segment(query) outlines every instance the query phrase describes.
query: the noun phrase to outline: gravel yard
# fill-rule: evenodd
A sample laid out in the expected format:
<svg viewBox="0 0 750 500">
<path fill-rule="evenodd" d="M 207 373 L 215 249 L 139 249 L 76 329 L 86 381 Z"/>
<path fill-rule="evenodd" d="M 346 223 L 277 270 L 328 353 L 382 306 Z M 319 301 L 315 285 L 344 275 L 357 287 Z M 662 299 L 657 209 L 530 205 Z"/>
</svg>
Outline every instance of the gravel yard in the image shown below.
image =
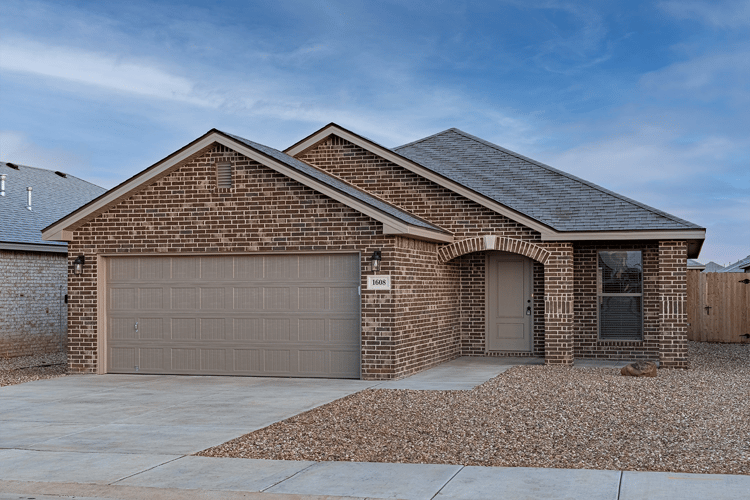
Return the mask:
<svg viewBox="0 0 750 500">
<path fill-rule="evenodd" d="M 64 352 L 57 353 L 9 358 L 0 358 L 0 387 L 10 385 L 18 384 L 35 380 L 51 378 L 67 375 L 67 358 Z"/>
<path fill-rule="evenodd" d="M 657 378 L 625 378 L 615 369 L 518 366 L 470 391 L 425 391 L 370 389 L 336 401 L 199 453 L 204 456 L 294 460 L 435 463 L 492 466 L 578 468 L 705 473 L 750 474 L 750 344 L 705 344 L 689 342 L 691 370 L 660 370 Z"/>
</svg>

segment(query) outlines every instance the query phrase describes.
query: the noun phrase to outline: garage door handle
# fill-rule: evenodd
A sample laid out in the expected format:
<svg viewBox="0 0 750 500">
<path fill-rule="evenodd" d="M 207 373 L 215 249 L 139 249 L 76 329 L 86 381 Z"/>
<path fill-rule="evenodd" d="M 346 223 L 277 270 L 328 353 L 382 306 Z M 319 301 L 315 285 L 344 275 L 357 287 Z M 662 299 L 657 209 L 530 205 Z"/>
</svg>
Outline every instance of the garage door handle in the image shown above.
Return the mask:
<svg viewBox="0 0 750 500">
<path fill-rule="evenodd" d="M 136 322 L 135 324 L 135 328 L 134 326 L 136 332 L 138 332 L 138 322 Z"/>
</svg>

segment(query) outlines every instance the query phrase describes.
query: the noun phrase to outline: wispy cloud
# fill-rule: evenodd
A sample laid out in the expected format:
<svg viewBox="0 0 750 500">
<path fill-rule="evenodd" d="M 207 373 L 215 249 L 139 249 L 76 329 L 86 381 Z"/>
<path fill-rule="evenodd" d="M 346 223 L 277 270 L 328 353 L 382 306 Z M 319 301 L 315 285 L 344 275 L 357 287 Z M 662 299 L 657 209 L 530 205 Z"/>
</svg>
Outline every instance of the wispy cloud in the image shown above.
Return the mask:
<svg viewBox="0 0 750 500">
<path fill-rule="evenodd" d="M 172 100 L 207 107 L 217 107 L 219 100 L 203 95 L 196 91 L 195 83 L 184 77 L 171 74 L 152 63 L 116 56 L 16 39 L 5 39 L 0 46 L 0 69 L 5 71 L 25 73 L 66 80 L 116 91 L 161 99 Z"/>
<path fill-rule="evenodd" d="M 677 19 L 692 19 L 719 28 L 740 28 L 750 25 L 750 1 L 744 0 L 736 0 L 684 1 L 664 1 L 658 4 L 660 8 Z"/>
</svg>

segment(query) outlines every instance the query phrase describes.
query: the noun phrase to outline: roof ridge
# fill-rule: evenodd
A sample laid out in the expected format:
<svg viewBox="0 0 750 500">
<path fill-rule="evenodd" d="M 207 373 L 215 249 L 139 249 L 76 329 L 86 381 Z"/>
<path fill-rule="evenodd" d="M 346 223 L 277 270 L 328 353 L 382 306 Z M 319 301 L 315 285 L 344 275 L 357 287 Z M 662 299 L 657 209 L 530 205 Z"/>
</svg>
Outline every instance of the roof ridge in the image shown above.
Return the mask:
<svg viewBox="0 0 750 500">
<path fill-rule="evenodd" d="M 299 162 L 319 172 L 340 182 L 350 188 L 371 197 L 384 204 L 400 211 L 442 232 L 451 233 L 442 227 L 386 200 L 375 194 L 356 186 L 340 177 L 307 162 L 299 159 L 275 148 L 255 142 L 237 135 L 228 133 L 217 129 L 217 131 L 243 142 L 257 150 L 257 148 L 252 145 L 256 144 L 273 150 L 285 156 L 294 161 Z M 348 194 L 335 186 L 330 186 L 340 192 Z M 261 150 L 259 152 L 273 159 L 274 158 Z M 368 203 L 376 209 L 382 210 Z M 299 171 L 308 176 L 305 172 Z"/>
<path fill-rule="evenodd" d="M 400 149 L 422 142 L 447 133 L 452 131 L 455 132 L 462 132 L 458 129 L 454 128 L 450 128 L 445 130 L 431 135 L 411 142 L 400 146 L 395 147 L 390 150 L 397 151 Z"/>
<path fill-rule="evenodd" d="M 610 195 L 656 214 L 664 217 L 688 227 L 699 228 L 699 226 L 695 224 L 625 196 L 609 190 L 603 187 L 581 178 L 520 154 L 508 149 L 475 136 L 456 128 L 452 128 L 443 132 L 452 131 L 470 139 L 515 157 L 529 162 L 555 173 L 581 183 L 606 194 Z"/>
</svg>

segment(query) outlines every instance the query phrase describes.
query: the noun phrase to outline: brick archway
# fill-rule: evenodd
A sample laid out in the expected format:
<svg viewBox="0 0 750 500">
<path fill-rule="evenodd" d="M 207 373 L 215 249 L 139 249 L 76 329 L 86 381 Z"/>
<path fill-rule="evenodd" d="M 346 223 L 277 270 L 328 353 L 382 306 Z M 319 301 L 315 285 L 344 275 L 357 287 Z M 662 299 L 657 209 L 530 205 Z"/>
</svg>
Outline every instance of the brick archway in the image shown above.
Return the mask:
<svg viewBox="0 0 750 500">
<path fill-rule="evenodd" d="M 526 241 L 504 237 L 486 235 L 467 239 L 442 247 L 438 251 L 438 263 L 445 263 L 457 257 L 470 253 L 488 250 L 494 250 L 505 251 L 525 256 L 546 265 L 552 255 L 548 250 L 536 244 Z"/>
</svg>

